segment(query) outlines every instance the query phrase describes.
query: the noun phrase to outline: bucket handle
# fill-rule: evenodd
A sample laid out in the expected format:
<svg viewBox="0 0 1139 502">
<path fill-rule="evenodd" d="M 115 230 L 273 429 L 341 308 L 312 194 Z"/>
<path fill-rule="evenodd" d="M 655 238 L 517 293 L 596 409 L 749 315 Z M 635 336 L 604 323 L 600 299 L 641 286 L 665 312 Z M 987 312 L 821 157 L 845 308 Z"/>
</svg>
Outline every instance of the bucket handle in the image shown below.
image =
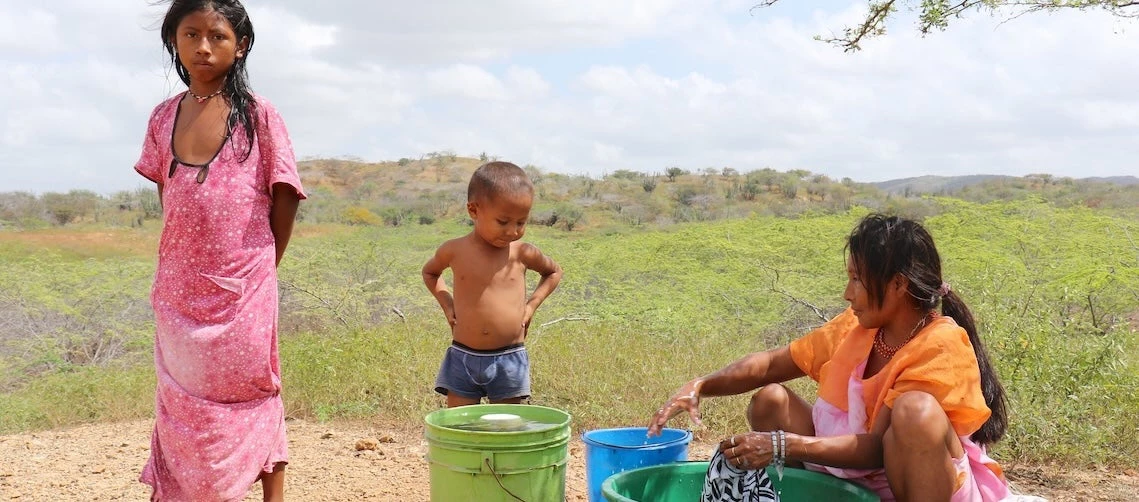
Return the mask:
<svg viewBox="0 0 1139 502">
<path fill-rule="evenodd" d="M 488 457 L 484 457 L 484 462 L 487 467 L 490 471 L 493 476 L 500 487 L 503 490 L 512 497 L 520 502 L 525 502 L 524 500 L 516 495 L 508 489 L 502 484 L 501 478 L 495 471 L 492 465 L 491 459 Z"/>
</svg>

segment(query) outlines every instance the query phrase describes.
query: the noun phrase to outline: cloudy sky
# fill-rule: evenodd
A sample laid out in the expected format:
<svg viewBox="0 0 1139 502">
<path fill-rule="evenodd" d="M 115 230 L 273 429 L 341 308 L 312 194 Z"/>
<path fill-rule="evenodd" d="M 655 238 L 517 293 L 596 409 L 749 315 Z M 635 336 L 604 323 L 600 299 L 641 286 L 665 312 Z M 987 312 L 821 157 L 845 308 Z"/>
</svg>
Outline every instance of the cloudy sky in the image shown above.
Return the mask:
<svg viewBox="0 0 1139 502">
<path fill-rule="evenodd" d="M 298 157 L 353 157 L 376 162 L 446 150 L 473 157 L 481 152 L 555 172 L 600 175 L 622 168 L 654 173 L 672 165 L 694 170 L 709 167 L 800 169 L 867 182 L 922 175 L 1049 173 L 1076 177 L 1139 174 L 1139 22 L 1092 13 L 1030 15 L 1002 24 L 1003 18 L 977 14 L 925 39 L 916 34 L 913 13 L 904 13 L 890 25 L 891 33 L 852 55 L 814 39 L 857 21 L 866 4 L 847 0 L 784 0 L 774 8 L 751 11 L 754 0 L 443 0 L 418 2 L 355 0 L 247 0 L 257 35 L 249 62 L 252 86 L 276 105 L 287 122 Z M 156 30 L 164 9 L 148 0 L 0 0 L 0 190 L 59 191 L 82 188 L 104 193 L 147 186 L 133 171 L 150 111 L 157 102 L 185 89 L 167 64 Z"/>
</svg>

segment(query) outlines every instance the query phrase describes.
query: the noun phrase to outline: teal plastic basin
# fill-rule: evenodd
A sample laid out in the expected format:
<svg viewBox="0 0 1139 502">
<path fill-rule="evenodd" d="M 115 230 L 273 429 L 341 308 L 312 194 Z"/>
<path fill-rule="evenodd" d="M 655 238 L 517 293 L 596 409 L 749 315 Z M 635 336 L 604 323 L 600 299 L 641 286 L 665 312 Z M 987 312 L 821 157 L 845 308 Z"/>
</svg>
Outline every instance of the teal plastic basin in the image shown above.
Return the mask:
<svg viewBox="0 0 1139 502">
<path fill-rule="evenodd" d="M 682 462 L 658 465 L 622 472 L 609 477 L 602 485 L 602 494 L 608 502 L 691 502 L 699 500 L 708 466 L 706 462 Z M 814 501 L 837 502 L 876 502 L 881 501 L 877 494 L 862 486 L 826 474 L 794 468 L 785 468 L 781 481 L 775 474 L 774 469 L 769 467 L 768 474 L 773 482 L 782 502 L 803 502 Z"/>
</svg>

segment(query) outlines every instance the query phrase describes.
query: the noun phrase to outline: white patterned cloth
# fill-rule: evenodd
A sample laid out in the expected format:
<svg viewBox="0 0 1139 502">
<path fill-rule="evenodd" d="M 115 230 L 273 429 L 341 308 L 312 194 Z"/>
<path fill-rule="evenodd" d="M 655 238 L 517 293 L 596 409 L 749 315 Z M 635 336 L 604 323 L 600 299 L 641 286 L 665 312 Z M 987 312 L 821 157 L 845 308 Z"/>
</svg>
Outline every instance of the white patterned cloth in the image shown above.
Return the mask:
<svg viewBox="0 0 1139 502">
<path fill-rule="evenodd" d="M 726 461 L 722 451 L 717 449 L 710 461 L 701 496 L 701 502 L 779 502 L 772 482 L 767 474 L 766 469 L 748 470 L 739 469 Z"/>
</svg>

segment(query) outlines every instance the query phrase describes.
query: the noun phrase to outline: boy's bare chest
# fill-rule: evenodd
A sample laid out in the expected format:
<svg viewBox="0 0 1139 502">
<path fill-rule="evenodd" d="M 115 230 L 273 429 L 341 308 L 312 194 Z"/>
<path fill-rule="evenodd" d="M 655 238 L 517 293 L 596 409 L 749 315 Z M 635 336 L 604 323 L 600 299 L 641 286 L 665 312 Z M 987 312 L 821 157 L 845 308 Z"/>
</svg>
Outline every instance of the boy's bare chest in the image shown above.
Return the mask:
<svg viewBox="0 0 1139 502">
<path fill-rule="evenodd" d="M 470 285 L 474 287 L 509 287 L 525 283 L 525 267 L 504 252 L 502 256 L 479 256 L 475 255 L 462 257 L 452 264 L 452 270 L 457 288 L 463 285 Z"/>
</svg>

